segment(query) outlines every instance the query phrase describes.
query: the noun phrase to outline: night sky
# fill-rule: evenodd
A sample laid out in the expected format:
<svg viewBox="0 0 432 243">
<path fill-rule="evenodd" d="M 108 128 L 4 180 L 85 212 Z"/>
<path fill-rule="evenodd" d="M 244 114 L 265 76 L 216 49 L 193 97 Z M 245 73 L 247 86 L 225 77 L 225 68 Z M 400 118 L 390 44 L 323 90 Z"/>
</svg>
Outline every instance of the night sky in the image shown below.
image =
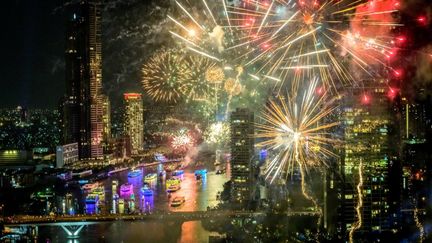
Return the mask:
<svg viewBox="0 0 432 243">
<path fill-rule="evenodd" d="M 62 13 L 55 13 L 54 10 L 60 1 L 50 0 L 37 1 L 31 0 L 6 1 L 2 2 L 1 20 L 0 23 L 3 34 L 1 39 L 2 55 L 0 69 L 0 107 L 13 107 L 19 105 L 24 105 L 30 107 L 55 107 L 64 89 L 64 61 L 63 57 L 64 47 L 64 23 Z"/>
<path fill-rule="evenodd" d="M 32 108 L 56 108 L 60 99 L 64 92 L 64 59 L 65 13 L 63 5 L 69 1 L 63 0 L 17 0 L 2 2 L 2 11 L 0 24 L 3 32 L 1 40 L 2 54 L 0 69 L 0 107 L 14 107 L 18 105 L 23 105 Z M 106 0 L 103 15 L 103 83 L 105 92 L 109 94 L 114 105 L 120 100 L 121 93 L 135 91 L 142 92 L 140 85 L 140 68 L 152 51 L 164 45 L 168 45 L 171 41 L 167 32 L 168 24 L 165 17 L 170 9 L 169 0 Z M 432 9 L 432 0 L 402 0 L 402 22 L 405 26 L 403 32 L 407 34 L 408 43 L 400 65 L 406 70 L 404 80 L 410 80 L 402 84 L 415 95 L 419 88 L 432 89 L 432 33 L 431 29 Z M 415 20 L 419 16 L 426 16 L 426 23 L 420 24 Z"/>
</svg>

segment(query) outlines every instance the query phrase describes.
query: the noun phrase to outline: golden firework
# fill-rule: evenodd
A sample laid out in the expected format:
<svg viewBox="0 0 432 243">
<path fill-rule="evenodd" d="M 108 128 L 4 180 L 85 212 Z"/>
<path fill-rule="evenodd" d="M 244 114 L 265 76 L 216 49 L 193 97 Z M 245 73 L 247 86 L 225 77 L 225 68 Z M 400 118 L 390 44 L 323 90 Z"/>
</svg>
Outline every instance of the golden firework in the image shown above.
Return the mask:
<svg viewBox="0 0 432 243">
<path fill-rule="evenodd" d="M 240 94 L 242 90 L 242 86 L 239 82 L 232 78 L 228 78 L 225 82 L 224 87 L 225 91 L 229 94 L 233 96 L 239 95 Z"/>
<path fill-rule="evenodd" d="M 147 94 L 156 102 L 177 103 L 182 98 L 183 82 L 182 78 L 187 75 L 190 71 L 185 64 L 181 55 L 175 51 L 169 50 L 162 50 L 155 53 L 144 65 L 142 69 L 143 77 L 142 84 L 143 82 L 143 87 Z"/>
<path fill-rule="evenodd" d="M 213 84 L 220 83 L 225 79 L 225 75 L 223 69 L 219 67 L 215 66 L 210 68 L 206 71 L 206 79 L 208 82 Z"/>
</svg>

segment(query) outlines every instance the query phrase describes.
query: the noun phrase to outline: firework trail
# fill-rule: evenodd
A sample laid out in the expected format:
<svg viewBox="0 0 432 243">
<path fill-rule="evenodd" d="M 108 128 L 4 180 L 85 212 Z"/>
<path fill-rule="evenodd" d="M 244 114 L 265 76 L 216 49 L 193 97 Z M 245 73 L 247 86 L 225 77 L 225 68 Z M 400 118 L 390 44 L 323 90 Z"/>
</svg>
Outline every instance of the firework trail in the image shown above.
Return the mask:
<svg viewBox="0 0 432 243">
<path fill-rule="evenodd" d="M 306 171 L 304 170 L 304 166 L 301 164 L 299 164 L 300 173 L 301 177 L 301 189 L 302 193 L 305 198 L 313 203 L 314 207 L 318 212 L 317 228 L 319 234 L 319 231 L 323 215 L 322 210 L 317 201 L 313 196 L 309 194 L 308 189 L 306 183 L 305 174 L 306 176 Z"/>
<path fill-rule="evenodd" d="M 424 227 L 421 222 L 418 216 L 419 212 L 418 208 L 416 207 L 414 210 L 414 215 L 413 215 L 416 226 L 419 230 L 419 242 L 421 243 L 423 242 L 425 238 L 425 234 Z"/>
<path fill-rule="evenodd" d="M 362 227 L 362 217 L 363 197 L 363 165 L 362 160 L 360 160 L 359 169 L 359 181 L 357 185 L 357 205 L 355 208 L 357 216 L 357 220 L 352 226 L 349 232 L 349 239 L 350 243 L 354 243 L 354 232 Z"/>
</svg>

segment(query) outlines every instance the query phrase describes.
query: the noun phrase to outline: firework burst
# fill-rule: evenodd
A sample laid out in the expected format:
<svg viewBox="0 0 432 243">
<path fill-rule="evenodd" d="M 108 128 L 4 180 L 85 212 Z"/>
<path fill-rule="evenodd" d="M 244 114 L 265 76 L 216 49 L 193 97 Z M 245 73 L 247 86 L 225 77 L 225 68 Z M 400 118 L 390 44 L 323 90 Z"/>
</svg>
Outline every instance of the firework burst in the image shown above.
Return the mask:
<svg viewBox="0 0 432 243">
<path fill-rule="evenodd" d="M 394 27 L 399 26 L 396 17 L 399 5 L 398 0 L 361 0 L 357 1 L 345 0 L 312 0 L 290 1 L 279 0 L 265 1 L 249 1 L 243 0 L 231 2 L 225 1 L 200 1 L 191 6 L 177 0 L 179 19 L 169 17 L 173 24 L 172 36 L 183 43 L 187 50 L 218 62 L 242 66 L 249 74 L 258 79 L 273 81 L 278 80 L 287 80 L 287 77 L 294 75 L 293 82 L 298 82 L 306 77 L 319 76 L 324 86 L 338 88 L 339 84 L 351 83 L 359 79 L 347 70 L 357 69 L 360 76 L 367 75 L 376 76 L 371 69 L 372 64 L 388 66 L 388 59 L 392 57 L 396 47 L 391 32 Z M 199 15 L 197 9 L 203 10 Z"/>
<path fill-rule="evenodd" d="M 190 71 L 186 66 L 182 56 L 178 53 L 170 50 L 162 50 L 155 53 L 142 68 L 143 78 L 143 87 L 147 94 L 156 102 L 175 103 L 179 102 L 181 100 L 184 88 L 184 84 L 183 80 L 185 76 L 188 76 Z"/>
<path fill-rule="evenodd" d="M 217 122 L 212 124 L 205 130 L 204 135 L 204 139 L 206 143 L 210 144 L 214 144 L 221 145 L 222 147 L 227 144 L 228 141 L 230 136 L 230 127 L 228 123 L 224 122 Z"/>
<path fill-rule="evenodd" d="M 325 101 L 325 95 L 316 98 L 316 92 L 317 82 L 316 78 L 302 96 L 297 92 L 292 92 L 296 94 L 286 98 L 281 96 L 277 97 L 277 100 L 271 100 L 262 116 L 264 124 L 257 124 L 258 133 L 257 138 L 262 139 L 258 146 L 263 147 L 276 153 L 276 155 L 268 165 L 266 170 L 267 178 L 271 176 L 273 180 L 282 175 L 287 176 L 293 172 L 296 167 L 303 172 L 307 172 L 310 167 L 318 167 L 326 165 L 326 160 L 330 157 L 337 156 L 327 148 L 327 146 L 338 142 L 331 137 L 327 130 L 339 124 L 336 122 L 326 123 L 324 118 L 333 112 L 336 107 L 329 107 L 333 102 Z"/>
<path fill-rule="evenodd" d="M 190 133 L 188 129 L 184 128 L 181 128 L 177 133 L 173 135 L 171 143 L 171 145 L 175 150 L 180 151 L 187 151 L 187 150 L 195 145 L 195 140 L 191 134 Z"/>
<path fill-rule="evenodd" d="M 181 77 L 183 85 L 182 88 L 182 92 L 188 99 L 195 100 L 204 100 L 211 94 L 213 87 L 209 83 L 206 78 L 208 71 L 214 69 L 215 63 L 209 59 L 205 58 L 201 56 L 192 55 L 185 58 L 186 69 L 187 68 L 189 72 L 185 72 Z"/>
</svg>

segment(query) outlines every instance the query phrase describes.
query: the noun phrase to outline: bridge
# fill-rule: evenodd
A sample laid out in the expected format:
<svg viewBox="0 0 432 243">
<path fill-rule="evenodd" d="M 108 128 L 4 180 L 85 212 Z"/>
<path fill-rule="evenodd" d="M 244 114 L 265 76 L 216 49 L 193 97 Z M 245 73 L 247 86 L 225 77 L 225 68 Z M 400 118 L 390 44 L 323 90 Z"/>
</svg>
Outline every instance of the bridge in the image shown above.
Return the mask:
<svg viewBox="0 0 432 243">
<path fill-rule="evenodd" d="M 211 210 L 209 211 L 186 211 L 149 213 L 129 214 L 109 214 L 87 215 L 66 215 L 44 216 L 35 216 L 23 215 L 4 218 L 4 227 L 10 231 L 15 232 L 18 234 L 25 232 L 33 235 L 37 235 L 39 225 L 40 226 L 57 226 L 62 228 L 70 238 L 78 238 L 80 232 L 84 226 L 106 222 L 119 221 L 146 221 L 150 220 L 183 222 L 190 221 L 195 221 L 207 219 L 226 218 L 250 218 L 265 217 L 267 213 L 258 211 L 239 211 L 217 210 Z M 304 216 L 314 217 L 319 215 L 318 212 L 308 211 L 292 211 L 284 213 L 278 214 L 283 217 Z"/>
</svg>

